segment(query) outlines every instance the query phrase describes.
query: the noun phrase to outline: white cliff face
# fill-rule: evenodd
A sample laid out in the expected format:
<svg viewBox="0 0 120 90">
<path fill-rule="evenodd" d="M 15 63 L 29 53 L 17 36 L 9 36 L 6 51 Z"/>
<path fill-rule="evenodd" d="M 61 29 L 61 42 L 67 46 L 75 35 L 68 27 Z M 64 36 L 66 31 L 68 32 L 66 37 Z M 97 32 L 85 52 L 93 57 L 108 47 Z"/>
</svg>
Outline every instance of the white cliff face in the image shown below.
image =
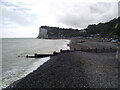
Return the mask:
<svg viewBox="0 0 120 90">
<path fill-rule="evenodd" d="M 46 29 L 40 28 L 39 33 L 38 39 L 39 38 L 48 38 L 47 31 Z"/>
</svg>

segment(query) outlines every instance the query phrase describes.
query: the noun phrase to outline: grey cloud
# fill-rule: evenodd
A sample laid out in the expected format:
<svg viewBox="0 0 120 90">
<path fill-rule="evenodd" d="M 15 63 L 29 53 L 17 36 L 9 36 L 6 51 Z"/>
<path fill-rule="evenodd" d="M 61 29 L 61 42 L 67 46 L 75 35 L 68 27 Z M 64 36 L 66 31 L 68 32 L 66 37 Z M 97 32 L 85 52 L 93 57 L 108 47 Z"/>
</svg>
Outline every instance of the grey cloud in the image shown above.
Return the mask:
<svg viewBox="0 0 120 90">
<path fill-rule="evenodd" d="M 68 10 L 66 7 L 67 10 L 64 10 L 64 14 L 59 16 L 59 18 L 57 18 L 57 22 L 58 22 L 70 27 L 80 28 L 84 28 L 88 26 L 86 25 L 92 24 L 96 24 L 101 22 L 105 22 L 117 17 L 117 13 L 116 8 L 118 6 L 114 6 L 117 5 L 111 2 L 100 2 L 96 3 L 92 3 L 88 4 L 89 3 L 83 3 L 85 4 L 80 3 L 76 5 L 75 3 L 72 8 Z"/>
<path fill-rule="evenodd" d="M 4 7 L 2 7 L 2 14 L 3 18 L 5 18 L 9 19 L 9 22 L 16 23 L 20 25 L 24 25 L 22 26 L 29 25 L 30 24 L 29 20 L 28 20 L 24 17 L 15 12 L 13 12 L 13 11 L 8 9 Z M 5 21 L 4 20 L 4 22 L 5 22 Z"/>
<path fill-rule="evenodd" d="M 97 14 L 101 13 L 104 13 L 110 10 L 111 4 L 112 3 L 107 3 L 99 2 L 95 4 L 94 4 L 91 6 L 90 7 L 91 12 L 94 13 L 99 13 Z"/>
<path fill-rule="evenodd" d="M 93 17 L 89 18 L 86 18 L 86 14 L 85 16 L 83 16 L 79 14 L 80 15 L 74 14 L 68 14 L 65 16 L 60 18 L 59 21 L 60 22 L 61 22 L 67 26 L 77 28 L 84 28 L 86 25 L 87 24 L 91 22 L 92 18 Z"/>
<path fill-rule="evenodd" d="M 12 2 L 2 1 L 2 3 L 0 3 L 1 9 L 2 9 L 2 13 L 0 17 L 2 17 L 3 22 L 2 20 L 3 23 L 0 23 L 5 27 L 9 27 L 9 26 L 14 24 L 14 26 L 17 25 L 17 26 L 20 25 L 25 26 L 32 25 L 34 21 L 32 21 L 33 17 L 32 19 L 33 15 L 27 13 L 27 11 L 30 11 L 32 9 L 28 8 L 27 8 L 23 6 L 17 5 L 17 4 Z"/>
<path fill-rule="evenodd" d="M 118 3 L 118 15 L 120 18 L 120 0 Z"/>
</svg>

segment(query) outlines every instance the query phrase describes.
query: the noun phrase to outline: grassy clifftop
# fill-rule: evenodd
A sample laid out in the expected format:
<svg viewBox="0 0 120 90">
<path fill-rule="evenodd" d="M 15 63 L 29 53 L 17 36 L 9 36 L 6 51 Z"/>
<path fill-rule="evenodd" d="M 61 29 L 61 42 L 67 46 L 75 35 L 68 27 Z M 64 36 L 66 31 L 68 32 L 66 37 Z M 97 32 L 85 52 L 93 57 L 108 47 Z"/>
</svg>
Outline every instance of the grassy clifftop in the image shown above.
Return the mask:
<svg viewBox="0 0 120 90">
<path fill-rule="evenodd" d="M 110 22 L 100 23 L 96 25 L 97 24 L 89 25 L 88 26 L 85 30 L 87 31 L 86 34 L 86 36 L 89 36 L 91 34 L 100 34 L 101 37 L 113 37 L 115 35 L 120 36 L 120 16 L 119 18 L 108 21 Z"/>
</svg>

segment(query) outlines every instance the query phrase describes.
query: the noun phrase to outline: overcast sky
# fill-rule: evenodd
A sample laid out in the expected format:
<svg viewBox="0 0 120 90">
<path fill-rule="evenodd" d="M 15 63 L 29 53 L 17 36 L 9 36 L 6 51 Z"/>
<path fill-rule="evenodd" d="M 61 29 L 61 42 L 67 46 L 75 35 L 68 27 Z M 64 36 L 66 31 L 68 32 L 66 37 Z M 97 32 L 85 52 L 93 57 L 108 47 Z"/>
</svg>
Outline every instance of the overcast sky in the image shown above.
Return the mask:
<svg viewBox="0 0 120 90">
<path fill-rule="evenodd" d="M 67 28 L 79 28 L 77 29 L 85 28 L 90 24 L 97 24 L 101 22 L 105 22 L 118 17 L 118 1 L 120 0 L 1 0 L 0 5 L 0 6 L 2 10 L 2 14 L 0 14 L 0 23 L 0 37 L 37 37 L 37 36 L 39 32 L 39 27 L 43 25 L 52 26 L 57 26 Z"/>
</svg>

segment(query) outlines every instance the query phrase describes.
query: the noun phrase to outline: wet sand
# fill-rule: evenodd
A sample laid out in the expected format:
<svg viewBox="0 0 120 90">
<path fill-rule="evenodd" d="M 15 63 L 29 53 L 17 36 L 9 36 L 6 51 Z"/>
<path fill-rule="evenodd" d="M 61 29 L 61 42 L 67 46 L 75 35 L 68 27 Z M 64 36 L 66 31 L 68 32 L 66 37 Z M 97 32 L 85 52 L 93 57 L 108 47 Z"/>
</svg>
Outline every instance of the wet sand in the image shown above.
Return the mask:
<svg viewBox="0 0 120 90">
<path fill-rule="evenodd" d="M 118 62 L 116 58 L 115 57 L 116 52 L 102 53 L 94 53 L 78 51 L 74 51 L 76 52 L 66 52 L 59 54 L 55 56 L 52 56 L 50 60 L 45 63 L 36 70 L 25 77 L 17 81 L 16 81 L 8 87 L 6 88 L 118 88 Z M 88 41 L 81 43 L 81 39 L 75 40 L 77 39 L 71 40 L 70 47 L 72 51 L 75 47 L 76 49 L 85 48 L 89 48 L 87 47 L 93 48 L 97 47 L 98 48 L 108 48 L 113 47 L 111 48 L 116 48 L 116 45 L 112 43 L 101 42 L 91 41 L 88 40 Z"/>
</svg>

